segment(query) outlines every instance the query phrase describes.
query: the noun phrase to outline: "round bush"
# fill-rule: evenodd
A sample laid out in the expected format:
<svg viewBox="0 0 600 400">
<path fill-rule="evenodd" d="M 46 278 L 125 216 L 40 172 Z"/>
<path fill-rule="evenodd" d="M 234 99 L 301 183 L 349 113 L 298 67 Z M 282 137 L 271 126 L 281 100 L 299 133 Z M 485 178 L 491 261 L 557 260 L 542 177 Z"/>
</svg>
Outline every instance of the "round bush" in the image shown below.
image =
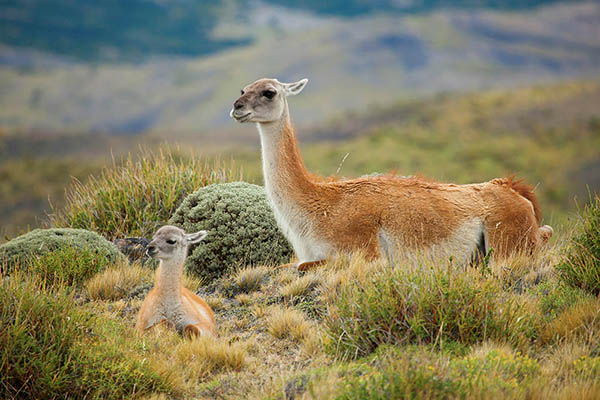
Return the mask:
<svg viewBox="0 0 600 400">
<path fill-rule="evenodd" d="M 186 265 L 188 270 L 200 277 L 213 280 L 241 265 L 253 265 L 276 264 L 287 262 L 293 254 L 293 250 L 277 226 L 272 210 L 268 204 L 264 188 L 259 186 L 242 182 L 215 184 L 201 188 L 186 198 L 168 222 L 180 226 L 188 233 L 206 229 L 210 233 L 203 242 L 192 247 Z"/>
<path fill-rule="evenodd" d="M 51 229 L 37 229 L 13 239 L 0 246 L 0 264 L 5 272 L 9 272 L 18 265 L 20 269 L 25 269 L 41 274 L 46 278 L 53 277 L 65 279 L 70 283 L 78 283 L 105 268 L 108 264 L 117 262 L 123 257 L 114 245 L 95 233 L 86 230 L 66 228 L 55 228 Z"/>
</svg>

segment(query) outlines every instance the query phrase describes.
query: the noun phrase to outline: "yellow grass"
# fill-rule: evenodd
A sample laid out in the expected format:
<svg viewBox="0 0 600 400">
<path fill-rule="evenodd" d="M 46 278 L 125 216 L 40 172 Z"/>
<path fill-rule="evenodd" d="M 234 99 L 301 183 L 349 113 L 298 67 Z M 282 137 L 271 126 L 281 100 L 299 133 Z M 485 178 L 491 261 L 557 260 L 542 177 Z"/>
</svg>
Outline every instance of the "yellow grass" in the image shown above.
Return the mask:
<svg viewBox="0 0 600 400">
<path fill-rule="evenodd" d="M 138 264 L 130 264 L 124 260 L 121 264 L 114 267 L 111 267 L 93 277 L 85 284 L 88 294 L 92 300 L 117 300 L 127 296 L 128 292 L 137 286 L 141 284 L 150 282 L 152 278 L 152 271 L 142 267 Z"/>
</svg>

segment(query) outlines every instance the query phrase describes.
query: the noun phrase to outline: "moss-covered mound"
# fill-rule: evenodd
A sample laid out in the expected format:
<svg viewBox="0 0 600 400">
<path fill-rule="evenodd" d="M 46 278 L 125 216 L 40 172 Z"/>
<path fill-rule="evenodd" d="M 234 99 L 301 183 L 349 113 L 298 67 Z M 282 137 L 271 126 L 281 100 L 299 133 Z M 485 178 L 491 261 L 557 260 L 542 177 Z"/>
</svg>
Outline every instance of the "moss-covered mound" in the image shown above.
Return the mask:
<svg viewBox="0 0 600 400">
<path fill-rule="evenodd" d="M 293 250 L 278 228 L 272 210 L 268 204 L 265 191 L 262 187 L 242 182 L 209 185 L 198 190 L 186 198 L 169 221 L 169 223 L 183 227 L 188 233 L 206 229 L 210 233 L 205 240 L 191 249 L 186 264 L 189 271 L 201 277 L 212 280 L 241 265 L 277 264 L 287 262 L 293 254 Z"/>
<path fill-rule="evenodd" d="M 78 283 L 104 268 L 109 264 L 117 262 L 122 256 L 114 245 L 95 233 L 86 230 L 65 228 L 55 228 L 53 229 L 37 229 L 16 238 L 0 246 L 0 265 L 5 272 L 10 271 L 17 265 L 22 269 L 28 269 L 41 274 L 46 278 L 56 277 L 60 279 L 65 279 L 70 283 Z"/>
</svg>

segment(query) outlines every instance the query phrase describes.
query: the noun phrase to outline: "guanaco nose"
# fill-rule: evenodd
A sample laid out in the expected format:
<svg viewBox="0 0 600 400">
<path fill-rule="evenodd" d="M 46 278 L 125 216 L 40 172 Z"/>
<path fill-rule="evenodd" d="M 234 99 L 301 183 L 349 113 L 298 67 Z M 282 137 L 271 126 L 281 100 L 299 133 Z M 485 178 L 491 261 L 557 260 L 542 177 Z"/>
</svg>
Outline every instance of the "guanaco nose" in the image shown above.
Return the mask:
<svg viewBox="0 0 600 400">
<path fill-rule="evenodd" d="M 238 99 L 234 103 L 234 109 L 237 110 L 238 110 L 244 107 L 244 103 Z"/>
<path fill-rule="evenodd" d="M 155 246 L 151 245 L 150 247 L 149 245 L 146 251 L 146 254 L 151 257 L 155 255 L 157 252 L 157 250 Z"/>
</svg>

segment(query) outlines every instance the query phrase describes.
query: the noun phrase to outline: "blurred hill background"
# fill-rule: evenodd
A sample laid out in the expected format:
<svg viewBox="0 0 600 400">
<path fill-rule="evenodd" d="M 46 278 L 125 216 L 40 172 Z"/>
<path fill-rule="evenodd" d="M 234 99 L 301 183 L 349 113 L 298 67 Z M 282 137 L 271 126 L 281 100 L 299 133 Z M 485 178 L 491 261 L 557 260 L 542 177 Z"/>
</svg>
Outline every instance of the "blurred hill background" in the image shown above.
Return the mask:
<svg viewBox="0 0 600 400">
<path fill-rule="evenodd" d="M 350 176 L 396 168 L 403 174 L 421 173 L 433 178 L 464 183 L 516 172 L 537 185 L 547 217 L 564 221 L 575 207 L 574 196 L 585 202 L 587 189 L 600 190 L 600 1 L 426 1 L 400 0 L 378 1 L 278 1 L 107 0 L 25 0 L 0 2 L 0 236 L 9 236 L 42 222 L 50 201 L 60 208 L 65 187 L 73 177 L 82 180 L 141 145 L 152 148 L 163 142 L 178 143 L 211 157 L 221 154 L 234 157 L 244 168 L 248 179 L 260 182 L 258 136 L 253 126 L 234 124 L 227 115 L 242 86 L 260 77 L 276 77 L 285 82 L 309 77 L 309 87 L 290 105 L 309 168 L 324 174 Z"/>
</svg>

